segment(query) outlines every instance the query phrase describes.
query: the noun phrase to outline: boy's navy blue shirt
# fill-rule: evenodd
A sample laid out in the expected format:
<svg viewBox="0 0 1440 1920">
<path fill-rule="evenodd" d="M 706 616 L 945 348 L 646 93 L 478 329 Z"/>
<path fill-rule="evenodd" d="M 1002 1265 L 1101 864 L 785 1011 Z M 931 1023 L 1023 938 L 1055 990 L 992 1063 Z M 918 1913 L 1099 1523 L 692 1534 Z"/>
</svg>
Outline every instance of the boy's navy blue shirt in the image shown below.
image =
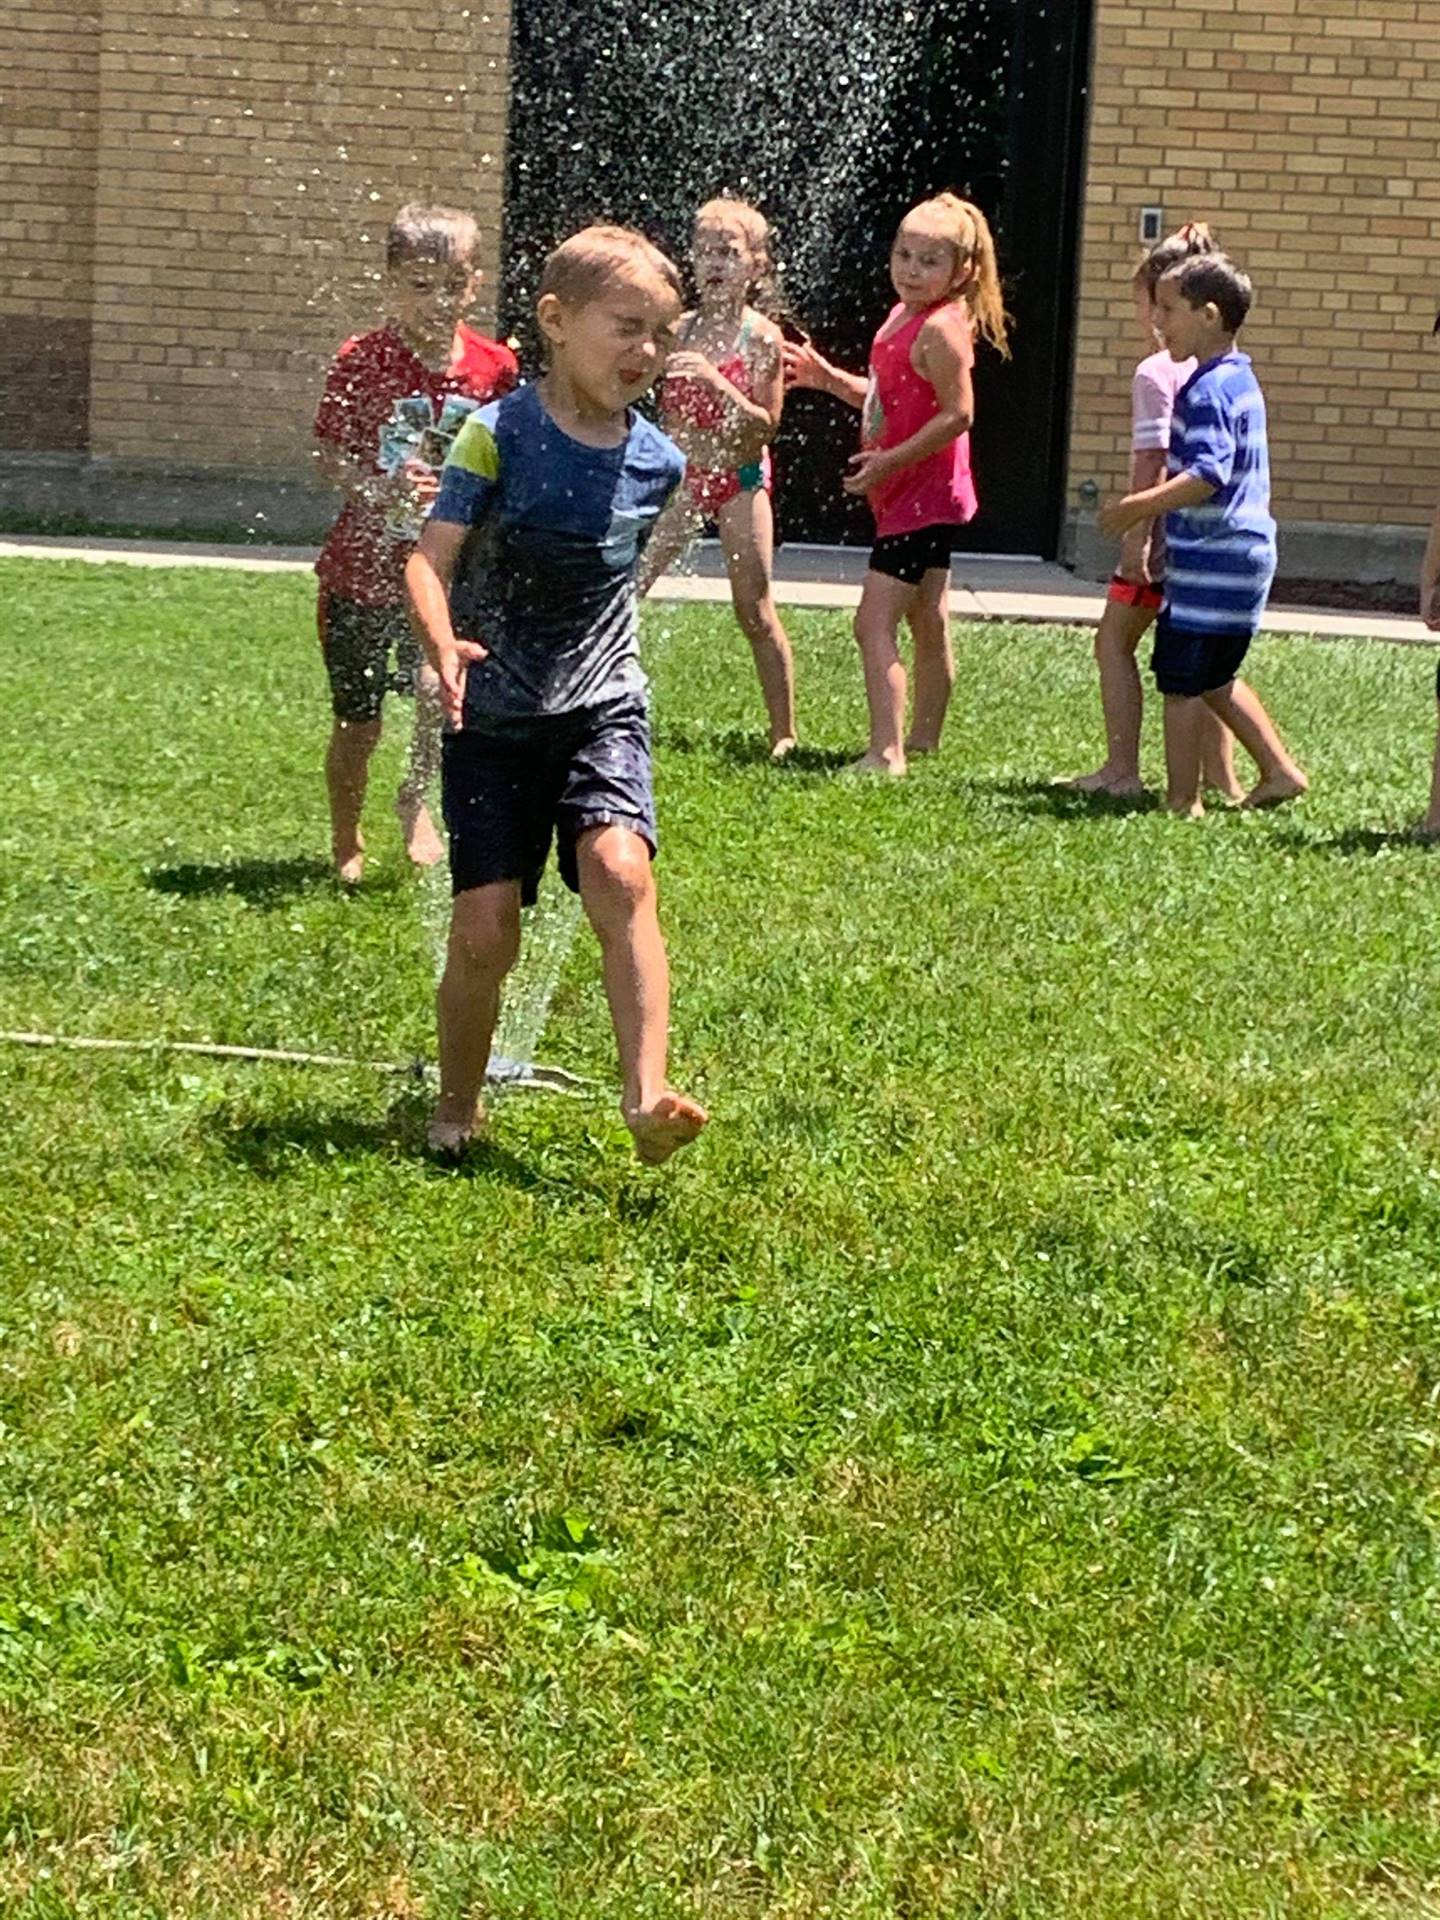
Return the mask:
<svg viewBox="0 0 1440 1920">
<path fill-rule="evenodd" d="M 556 426 L 532 383 L 477 411 L 463 424 L 446 463 L 432 518 L 469 529 L 450 591 L 451 618 L 456 635 L 484 644 L 488 657 L 467 667 L 464 724 L 483 728 L 490 722 L 572 712 L 645 693 L 638 651 L 637 564 L 658 517 L 684 475 L 684 457 L 659 429 L 632 409 L 626 441 L 614 448 L 592 448 Z"/>
<path fill-rule="evenodd" d="M 1168 467 L 1170 477 L 1189 473 L 1216 488 L 1212 500 L 1165 516 L 1167 558 L 1165 578 L 1166 609 L 1174 627 L 1196 632 L 1253 633 L 1259 625 L 1276 567 L 1276 526 L 1271 514 L 1265 402 L 1248 356 L 1233 349 L 1199 366 L 1177 395 L 1173 412 Z"/>
</svg>

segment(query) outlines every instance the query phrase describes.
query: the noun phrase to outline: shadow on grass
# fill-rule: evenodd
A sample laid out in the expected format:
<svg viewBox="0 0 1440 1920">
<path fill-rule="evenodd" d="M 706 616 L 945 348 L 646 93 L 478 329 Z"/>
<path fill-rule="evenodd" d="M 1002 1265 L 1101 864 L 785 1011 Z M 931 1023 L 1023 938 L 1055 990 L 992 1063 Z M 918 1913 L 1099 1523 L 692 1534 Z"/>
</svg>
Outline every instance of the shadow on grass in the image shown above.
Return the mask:
<svg viewBox="0 0 1440 1920">
<path fill-rule="evenodd" d="M 1420 834 L 1412 827 L 1398 829 L 1348 828 L 1330 835 L 1308 833 L 1297 827 L 1287 827 L 1273 833 L 1269 838 L 1270 846 L 1287 853 L 1306 853 L 1334 858 L 1371 857 L 1395 849 L 1436 849 L 1440 842 Z"/>
<path fill-rule="evenodd" d="M 1160 804 L 1158 795 L 1149 792 L 1136 796 L 1119 796 L 1106 792 L 1086 792 L 1046 780 L 997 780 L 981 778 L 966 778 L 960 783 L 976 793 L 994 796 L 1012 811 L 1048 815 L 1059 819 L 1080 820 L 1100 820 L 1156 811 Z"/>
<path fill-rule="evenodd" d="M 155 891 L 187 897 L 233 894 L 260 908 L 280 907 L 306 891 L 336 884 L 329 863 L 311 856 L 280 860 L 252 859 L 212 864 L 186 863 L 146 870 L 145 885 Z"/>
<path fill-rule="evenodd" d="M 673 722 L 658 726 L 654 737 L 657 749 L 714 757 L 734 766 L 773 766 L 769 748 L 762 735 L 737 729 L 708 731 Z M 789 772 L 834 772 L 844 768 L 858 757 L 858 750 L 827 749 L 803 744 L 796 746 L 783 762 L 774 767 L 777 774 Z"/>
<path fill-rule="evenodd" d="M 429 1154 L 425 1146 L 425 1108 L 409 1098 L 396 1102 L 382 1119 L 364 1119 L 342 1112 L 300 1111 L 274 1119 L 258 1120 L 221 1109 L 206 1122 L 227 1156 L 262 1180 L 273 1180 L 295 1170 L 297 1163 L 339 1162 L 374 1156 L 394 1159 L 397 1155 L 424 1163 L 437 1179 L 497 1179 L 521 1189 L 552 1188 L 558 1184 L 489 1138 L 477 1140 L 461 1162 L 451 1162 Z"/>
</svg>

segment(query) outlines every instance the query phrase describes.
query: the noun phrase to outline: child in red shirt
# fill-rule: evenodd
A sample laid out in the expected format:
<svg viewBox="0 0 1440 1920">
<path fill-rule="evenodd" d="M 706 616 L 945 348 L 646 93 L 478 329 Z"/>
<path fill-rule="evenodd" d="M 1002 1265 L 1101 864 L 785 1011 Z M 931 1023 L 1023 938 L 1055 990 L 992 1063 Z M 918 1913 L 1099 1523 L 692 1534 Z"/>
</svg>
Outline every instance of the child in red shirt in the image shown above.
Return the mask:
<svg viewBox="0 0 1440 1920">
<path fill-rule="evenodd" d="M 473 217 L 449 208 L 414 204 L 402 208 L 390 226 L 386 248 L 386 326 L 345 341 L 329 368 L 314 427 L 320 471 L 347 496 L 317 561 L 319 631 L 335 716 L 326 762 L 335 870 L 343 883 L 354 885 L 362 875 L 364 845 L 360 824 L 370 760 L 380 736 L 382 704 L 387 689 L 416 695 L 416 714 L 409 763 L 395 802 L 411 860 L 426 866 L 443 850 L 425 804 L 425 793 L 438 761 L 440 711 L 435 683 L 410 632 L 404 585 L 404 566 L 438 486 L 441 412 L 452 395 L 479 404 L 507 393 L 519 380 L 514 353 L 462 323 L 478 292 L 479 231 Z M 407 431 L 415 433 L 414 456 L 393 463 Z"/>
</svg>

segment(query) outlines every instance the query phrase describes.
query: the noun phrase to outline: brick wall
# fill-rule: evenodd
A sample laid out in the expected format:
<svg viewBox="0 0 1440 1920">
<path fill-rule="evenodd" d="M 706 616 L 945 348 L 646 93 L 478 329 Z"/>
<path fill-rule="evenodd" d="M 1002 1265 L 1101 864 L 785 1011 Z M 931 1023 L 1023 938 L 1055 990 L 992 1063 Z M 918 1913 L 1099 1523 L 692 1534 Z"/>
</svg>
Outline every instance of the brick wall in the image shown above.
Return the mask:
<svg viewBox="0 0 1440 1920">
<path fill-rule="evenodd" d="M 1108 492 L 1122 483 L 1128 465 L 1128 377 L 1141 350 L 1130 315 L 1129 278 L 1137 259 L 1140 206 L 1163 205 L 1169 230 L 1188 217 L 1207 219 L 1257 282 L 1257 306 L 1243 338 L 1268 394 L 1276 515 L 1287 522 L 1420 525 L 1440 498 L 1440 348 L 1429 336 L 1440 300 L 1440 7 L 1435 0 L 1213 0 L 1161 9 L 1133 0 L 1099 0 L 1070 460 L 1071 495 L 1088 478 Z"/>
<path fill-rule="evenodd" d="M 21 1 L 19 41 L 30 48 L 31 69 L 19 77 L 27 121 L 12 132 L 40 194 L 22 182 L 23 221 L 36 223 L 35 260 L 14 305 L 33 320 L 89 318 L 88 449 L 121 461 L 296 475 L 308 471 L 309 421 L 323 364 L 343 335 L 376 321 L 382 235 L 389 215 L 403 199 L 438 198 L 472 208 L 487 233 L 486 287 L 497 283 L 509 19 L 505 4 L 464 6 L 412 0 L 108 0 L 87 13 Z M 48 238 L 42 214 L 58 141 L 67 142 L 62 240 Z"/>
<path fill-rule="evenodd" d="M 0 245 L 7 267 L 0 285 L 0 448 L 71 450 L 84 445 L 88 402 L 98 90 L 99 9 L 69 0 L 5 9 L 0 31 L 0 169 L 6 187 L 0 206 Z"/>
<path fill-rule="evenodd" d="M 7 188 L 0 219 L 10 270 L 0 288 L 0 448 L 88 449 L 123 463 L 291 478 L 308 472 L 308 424 L 322 365 L 341 336 L 376 319 L 379 243 L 387 215 L 403 198 L 434 196 L 474 207 L 492 240 L 486 271 L 496 284 L 507 95 L 508 0 L 33 0 L 0 9 L 0 151 Z M 1435 0 L 1214 0 L 1159 9 L 1138 0 L 1099 0 L 1069 482 L 1118 487 L 1127 466 L 1128 376 L 1137 354 L 1127 295 L 1141 204 L 1209 219 L 1256 277 L 1260 301 L 1247 337 L 1270 396 L 1278 514 L 1293 522 L 1421 525 L 1440 493 L 1440 350 L 1428 337 L 1440 294 L 1440 7 Z"/>
</svg>

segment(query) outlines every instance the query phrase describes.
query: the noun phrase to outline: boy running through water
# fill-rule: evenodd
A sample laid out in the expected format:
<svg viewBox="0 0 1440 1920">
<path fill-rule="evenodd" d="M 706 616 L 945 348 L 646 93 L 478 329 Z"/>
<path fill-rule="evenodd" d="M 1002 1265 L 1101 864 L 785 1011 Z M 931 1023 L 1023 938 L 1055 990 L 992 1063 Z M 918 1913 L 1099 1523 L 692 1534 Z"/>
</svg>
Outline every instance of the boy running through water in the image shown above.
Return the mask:
<svg viewBox="0 0 1440 1920">
<path fill-rule="evenodd" d="M 407 575 L 413 618 L 439 679 L 446 724 L 442 781 L 454 900 L 446 964 L 438 995 L 441 1092 L 427 1135 L 432 1151 L 459 1157 L 485 1118 L 479 1101 L 505 977 L 519 954 L 521 904 L 533 902 L 554 835 L 564 882 L 578 892 L 600 943 L 604 983 L 621 1059 L 623 1114 L 641 1161 L 658 1165 L 702 1130 L 705 1110 L 666 1084 L 669 985 L 651 864 L 656 845 L 645 678 L 639 665 L 636 572 L 644 545 L 685 471 L 679 450 L 632 406 L 662 373 L 682 309 L 678 270 L 639 233 L 599 225 L 572 236 L 546 262 L 536 311 L 549 362 L 541 379 L 480 410 L 461 428 Z"/>
<path fill-rule="evenodd" d="M 347 497 L 317 561 L 319 631 L 334 715 L 326 762 L 334 866 L 341 883 L 354 886 L 362 878 L 364 854 L 361 820 L 370 760 L 380 739 L 384 696 L 390 688 L 416 696 L 416 708 L 409 763 L 395 802 L 410 859 L 420 866 L 435 862 L 443 850 L 424 802 L 439 752 L 440 715 L 433 675 L 424 672 L 407 617 L 403 572 L 420 518 L 435 496 L 437 475 L 417 459 L 388 472 L 382 464 L 382 443 L 397 404 L 412 408 L 428 427 L 452 397 L 478 404 L 510 391 L 519 377 L 513 352 L 463 324 L 479 287 L 479 232 L 473 217 L 451 208 L 413 204 L 399 210 L 386 236 L 385 326 L 346 341 L 331 363 L 314 425 L 320 472 Z"/>
</svg>

